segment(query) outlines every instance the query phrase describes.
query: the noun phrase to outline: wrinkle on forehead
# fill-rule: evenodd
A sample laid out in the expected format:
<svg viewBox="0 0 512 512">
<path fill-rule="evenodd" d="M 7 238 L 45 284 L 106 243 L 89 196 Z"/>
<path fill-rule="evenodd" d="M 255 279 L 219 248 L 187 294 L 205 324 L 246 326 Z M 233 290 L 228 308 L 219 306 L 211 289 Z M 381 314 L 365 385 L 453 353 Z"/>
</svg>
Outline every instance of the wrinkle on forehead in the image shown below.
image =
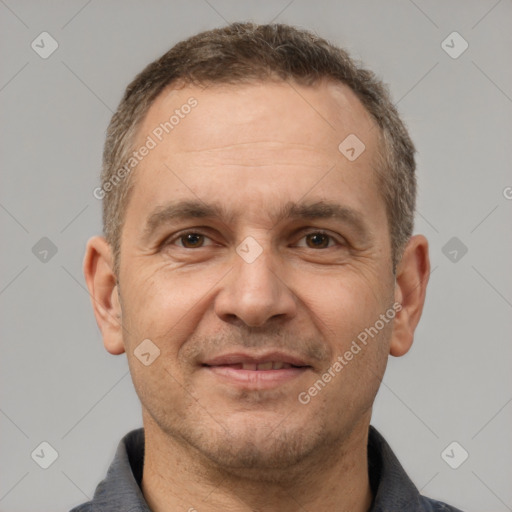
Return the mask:
<svg viewBox="0 0 512 512">
<path fill-rule="evenodd" d="M 356 204 L 376 192 L 374 165 L 375 149 L 378 132 L 370 115 L 352 91 L 344 85 L 325 82 L 310 86 L 290 85 L 284 82 L 250 85 L 211 86 L 205 89 L 189 86 L 157 98 L 150 109 L 141 129 L 141 141 L 156 126 L 192 97 L 197 100 L 197 104 L 151 152 L 139 165 L 134 176 L 137 189 L 140 185 L 152 202 L 163 195 L 168 185 L 174 190 L 195 183 L 193 190 L 210 198 L 231 189 L 238 196 L 242 188 L 261 198 L 280 197 L 320 186 L 326 190 L 333 190 L 337 176 L 341 177 L 340 186 L 353 197 L 344 196 Z M 338 146 L 342 140 L 353 133 L 363 140 L 367 150 L 355 161 L 350 163 L 340 152 Z M 168 178 L 176 179 L 173 186 Z"/>
<path fill-rule="evenodd" d="M 235 148 L 241 149 L 244 144 L 281 143 L 311 146 L 312 150 L 333 150 L 350 133 L 355 133 L 366 142 L 372 142 L 376 134 L 376 123 L 352 90 L 343 84 L 325 80 L 311 86 L 302 86 L 285 82 L 264 82 L 257 84 L 240 84 L 236 85 L 214 84 L 205 89 L 195 86 L 189 86 L 160 95 L 154 101 L 147 114 L 138 133 L 139 142 L 144 141 L 148 134 L 191 97 L 197 99 L 198 105 L 166 136 L 176 149 L 189 152 Z M 226 135 L 230 140 L 226 144 Z"/>
</svg>

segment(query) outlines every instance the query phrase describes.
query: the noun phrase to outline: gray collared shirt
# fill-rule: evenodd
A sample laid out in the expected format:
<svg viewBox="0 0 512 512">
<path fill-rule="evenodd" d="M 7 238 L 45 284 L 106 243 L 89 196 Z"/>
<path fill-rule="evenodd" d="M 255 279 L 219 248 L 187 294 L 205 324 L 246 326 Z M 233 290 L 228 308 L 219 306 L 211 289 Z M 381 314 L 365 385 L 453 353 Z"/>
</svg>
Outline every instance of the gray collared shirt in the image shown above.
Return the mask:
<svg viewBox="0 0 512 512">
<path fill-rule="evenodd" d="M 407 475 L 389 446 L 385 440 L 374 427 L 370 425 L 368 447 L 369 477 L 374 499 L 369 512 L 461 512 L 460 510 L 435 500 L 422 496 Z M 144 429 L 140 428 L 125 435 L 119 444 L 113 461 L 108 470 L 106 477 L 98 485 L 92 500 L 74 508 L 69 512 L 151 512 L 141 490 L 144 456 Z"/>
</svg>

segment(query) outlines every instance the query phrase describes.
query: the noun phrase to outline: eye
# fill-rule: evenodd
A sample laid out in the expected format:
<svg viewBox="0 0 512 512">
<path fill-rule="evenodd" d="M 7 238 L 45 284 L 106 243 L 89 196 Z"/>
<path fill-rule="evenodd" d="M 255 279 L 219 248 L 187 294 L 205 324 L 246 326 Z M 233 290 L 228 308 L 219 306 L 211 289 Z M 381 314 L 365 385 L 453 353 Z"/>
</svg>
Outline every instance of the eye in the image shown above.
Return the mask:
<svg viewBox="0 0 512 512">
<path fill-rule="evenodd" d="M 164 246 L 173 245 L 186 249 L 196 249 L 212 245 L 213 241 L 207 236 L 200 232 L 192 231 L 187 231 L 174 236 L 163 243 Z M 317 230 L 304 234 L 296 245 L 296 247 L 300 247 L 314 249 L 327 249 L 337 245 L 343 245 L 343 243 L 336 240 L 334 236 L 322 231 Z"/>
<path fill-rule="evenodd" d="M 211 241 L 210 238 L 203 234 L 198 232 L 188 232 L 177 235 L 178 236 L 166 242 L 165 245 L 173 244 L 183 248 L 188 249 L 200 248 L 204 246 L 207 240 Z"/>
<path fill-rule="evenodd" d="M 306 246 L 300 243 L 296 245 L 299 247 L 304 247 L 316 249 L 325 249 L 337 244 L 340 245 L 340 243 L 335 240 L 334 237 L 322 231 L 316 231 L 305 234 L 301 239 L 305 241 Z M 330 243 L 333 242 L 333 244 Z"/>
</svg>

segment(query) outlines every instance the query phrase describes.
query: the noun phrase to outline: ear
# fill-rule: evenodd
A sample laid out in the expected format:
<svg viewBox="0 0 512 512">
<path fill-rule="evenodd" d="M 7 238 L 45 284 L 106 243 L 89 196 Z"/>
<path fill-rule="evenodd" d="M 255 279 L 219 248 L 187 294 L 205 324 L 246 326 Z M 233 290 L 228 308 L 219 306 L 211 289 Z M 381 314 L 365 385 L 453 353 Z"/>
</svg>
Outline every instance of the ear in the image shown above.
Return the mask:
<svg viewBox="0 0 512 512">
<path fill-rule="evenodd" d="M 118 355 L 125 352 L 122 333 L 122 312 L 118 294 L 117 280 L 113 270 L 113 260 L 111 247 L 103 237 L 96 236 L 90 239 L 87 244 L 83 265 L 83 270 L 90 296 L 96 320 L 102 334 L 104 345 L 107 351 L 114 355 Z"/>
<path fill-rule="evenodd" d="M 390 355 L 398 357 L 408 352 L 413 343 L 414 333 L 421 316 L 425 300 L 427 286 L 430 274 L 430 263 L 428 251 L 428 240 L 422 235 L 414 235 L 408 242 L 397 270 L 395 289 L 395 301 L 401 304 L 402 308 L 396 315 L 394 320 L 392 337 L 390 345 Z"/>
</svg>

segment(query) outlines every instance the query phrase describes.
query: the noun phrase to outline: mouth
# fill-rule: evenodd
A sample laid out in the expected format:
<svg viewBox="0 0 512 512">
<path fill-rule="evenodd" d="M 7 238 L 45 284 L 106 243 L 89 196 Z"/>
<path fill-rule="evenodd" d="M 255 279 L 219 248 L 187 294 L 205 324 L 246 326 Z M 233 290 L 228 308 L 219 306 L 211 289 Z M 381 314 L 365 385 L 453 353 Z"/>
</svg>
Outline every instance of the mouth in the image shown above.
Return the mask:
<svg viewBox="0 0 512 512">
<path fill-rule="evenodd" d="M 259 371 L 266 371 L 286 369 L 295 368 L 300 368 L 305 366 L 298 366 L 288 363 L 281 361 L 267 361 L 265 362 L 260 362 L 256 363 L 250 362 L 244 362 L 231 364 L 219 365 L 205 365 L 203 366 L 216 367 L 222 366 L 238 370 Z"/>
<path fill-rule="evenodd" d="M 227 354 L 210 359 L 203 363 L 202 367 L 215 378 L 225 383 L 240 387 L 252 389 L 266 389 L 281 386 L 297 378 L 312 369 L 311 365 L 297 357 L 281 353 L 274 352 L 258 356 L 246 354 Z"/>
</svg>

